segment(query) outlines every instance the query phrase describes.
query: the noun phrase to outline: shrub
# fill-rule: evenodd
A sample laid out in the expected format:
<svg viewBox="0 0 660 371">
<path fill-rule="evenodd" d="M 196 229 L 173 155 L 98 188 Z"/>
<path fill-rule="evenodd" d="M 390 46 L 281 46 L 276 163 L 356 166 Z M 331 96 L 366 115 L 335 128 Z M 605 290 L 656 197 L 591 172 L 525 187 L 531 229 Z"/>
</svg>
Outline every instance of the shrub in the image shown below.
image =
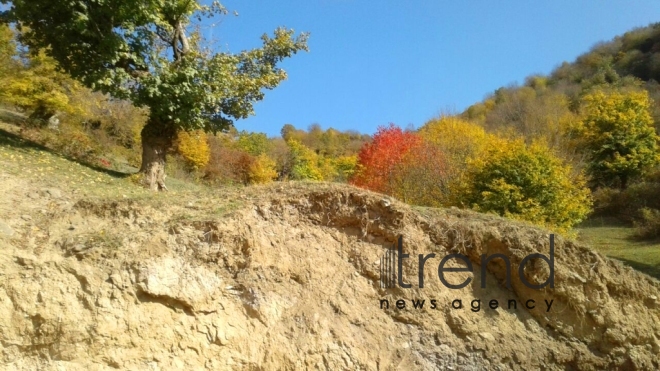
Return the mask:
<svg viewBox="0 0 660 371">
<path fill-rule="evenodd" d="M 639 238 L 646 239 L 655 239 L 660 237 L 660 210 L 646 207 L 639 210 L 639 218 L 634 222 L 635 228 L 635 233 Z"/>
<path fill-rule="evenodd" d="M 483 157 L 472 162 L 468 171 L 469 182 L 464 197 L 466 205 L 483 212 L 491 212 L 507 217 L 525 220 L 541 225 L 566 230 L 583 220 L 589 214 L 592 203 L 590 193 L 582 176 L 571 177 L 571 168 L 549 152 L 548 148 L 539 144 L 527 146 L 520 140 L 504 142 L 499 146 L 490 148 Z"/>
<path fill-rule="evenodd" d="M 318 165 L 318 156 L 315 152 L 296 140 L 289 140 L 287 143 L 290 149 L 290 161 L 291 165 L 290 178 L 296 180 L 323 180 L 324 178 L 323 174 Z"/>
<path fill-rule="evenodd" d="M 274 180 L 277 176 L 276 165 L 275 161 L 268 157 L 266 154 L 262 153 L 254 158 L 254 160 L 249 166 L 249 182 L 252 184 L 259 184 L 268 183 Z"/>
<path fill-rule="evenodd" d="M 191 168 L 195 170 L 204 168 L 208 164 L 210 157 L 210 152 L 205 133 L 200 130 L 191 132 L 181 131 L 177 134 L 177 150 L 186 160 Z"/>
<path fill-rule="evenodd" d="M 210 143 L 210 159 L 204 170 L 204 178 L 211 183 L 234 183 L 247 184 L 249 181 L 249 167 L 251 156 L 242 151 L 222 145 L 222 142 L 215 137 Z M 246 162 L 248 167 L 246 168 Z"/>
<path fill-rule="evenodd" d="M 660 182 L 648 181 L 634 184 L 624 190 L 608 188 L 601 188 L 594 192 L 594 207 L 596 214 L 604 216 L 612 216 L 628 223 L 634 223 L 640 216 L 641 210 L 645 208 L 660 209 Z"/>
</svg>

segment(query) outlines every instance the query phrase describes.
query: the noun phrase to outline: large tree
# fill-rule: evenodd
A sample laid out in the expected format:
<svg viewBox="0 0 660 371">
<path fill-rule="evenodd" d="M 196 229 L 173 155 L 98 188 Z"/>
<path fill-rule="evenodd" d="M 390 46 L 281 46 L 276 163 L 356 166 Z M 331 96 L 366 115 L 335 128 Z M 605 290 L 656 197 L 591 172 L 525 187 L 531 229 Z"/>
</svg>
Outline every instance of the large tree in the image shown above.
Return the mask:
<svg viewBox="0 0 660 371">
<path fill-rule="evenodd" d="M 214 132 L 226 129 L 237 119 L 246 118 L 253 113 L 253 104 L 264 97 L 263 90 L 275 88 L 286 76 L 286 72 L 276 66 L 279 62 L 301 50 L 307 50 L 306 33 L 295 37 L 292 30 L 276 29 L 272 37 L 262 35 L 263 47 L 235 54 L 221 52 L 215 53 L 205 46 L 198 30 L 204 19 L 226 14 L 226 10 L 217 0 L 207 6 L 195 0 L 0 0 L 10 8 L 1 14 L 4 22 L 13 22 L 21 32 L 20 41 L 35 51 L 42 49 L 56 60 L 62 69 L 89 87 L 149 108 L 150 116 L 141 134 L 143 150 L 141 171 L 145 177 L 145 183 L 153 190 L 164 190 L 164 172 L 165 156 L 179 130 L 202 130 Z"/>
<path fill-rule="evenodd" d="M 620 188 L 625 189 L 632 178 L 640 175 L 659 163 L 658 143 L 660 139 L 655 131 L 653 119 L 650 113 L 651 102 L 646 91 L 624 93 L 614 92 L 606 94 L 600 90 L 583 97 L 583 120 L 576 125 L 575 130 L 579 143 L 586 149 L 590 160 L 588 169 L 595 183 L 600 184 L 611 185 L 617 180 Z"/>
</svg>

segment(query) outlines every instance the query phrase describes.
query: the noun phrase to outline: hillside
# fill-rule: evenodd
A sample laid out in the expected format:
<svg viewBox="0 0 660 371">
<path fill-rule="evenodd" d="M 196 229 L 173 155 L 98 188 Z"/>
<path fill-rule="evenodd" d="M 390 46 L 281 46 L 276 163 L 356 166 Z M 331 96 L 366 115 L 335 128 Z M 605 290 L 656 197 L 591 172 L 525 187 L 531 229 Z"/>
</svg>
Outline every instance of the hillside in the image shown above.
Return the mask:
<svg viewBox="0 0 660 371">
<path fill-rule="evenodd" d="M 552 137 L 559 122 L 569 120 L 570 114 L 579 112 L 582 97 L 593 91 L 615 91 L 646 90 L 653 101 L 652 115 L 656 124 L 656 130 L 660 128 L 660 32 L 660 22 L 647 26 L 631 30 L 608 41 L 600 42 L 571 62 L 563 61 L 548 75 L 529 75 L 522 85 L 514 84 L 502 87 L 489 94 L 482 102 L 478 102 L 467 108 L 461 115 L 466 118 L 480 123 L 489 129 L 497 131 L 511 129 L 529 139 L 543 135 Z"/>
<path fill-rule="evenodd" d="M 152 194 L 132 185 L 125 175 L 94 170 L 50 153 L 3 131 L 0 135 L 0 331 L 0 362 L 7 369 L 143 369 L 403 369 L 593 369 L 614 368 L 647 370 L 660 368 L 660 282 L 560 236 L 555 247 L 555 289 L 527 289 L 514 273 L 511 291 L 503 287 L 504 267 L 494 263 L 488 266 L 486 290 L 478 287 L 480 254 L 502 253 L 511 258 L 514 268 L 530 252 L 547 253 L 548 231 L 499 218 L 455 209 L 413 208 L 384 196 L 344 185 L 291 182 L 241 188 L 211 189 L 174 181 L 170 193 Z M 411 256 L 404 267 L 406 277 L 416 283 L 416 254 L 433 252 L 442 257 L 452 251 L 465 254 L 476 267 L 472 286 L 452 291 L 440 283 L 429 261 L 423 289 L 379 288 L 379 259 L 400 234 Z M 533 282 L 541 282 L 548 273 L 542 263 L 526 267 L 525 276 Z M 412 299 L 426 299 L 426 308 L 413 309 Z M 469 310 L 474 299 L 481 300 L 480 312 Z M 396 309 L 395 302 L 401 298 L 408 302 L 406 309 Z M 522 303 L 533 298 L 537 308 L 527 310 Z M 463 309 L 450 308 L 454 299 L 462 299 Z M 392 302 L 388 310 L 379 308 L 381 298 Z M 518 301 L 517 309 L 503 307 L 509 299 Z M 496 298 L 501 306 L 491 310 L 486 304 Z M 430 309 L 430 299 L 437 300 L 437 309 Z"/>
</svg>

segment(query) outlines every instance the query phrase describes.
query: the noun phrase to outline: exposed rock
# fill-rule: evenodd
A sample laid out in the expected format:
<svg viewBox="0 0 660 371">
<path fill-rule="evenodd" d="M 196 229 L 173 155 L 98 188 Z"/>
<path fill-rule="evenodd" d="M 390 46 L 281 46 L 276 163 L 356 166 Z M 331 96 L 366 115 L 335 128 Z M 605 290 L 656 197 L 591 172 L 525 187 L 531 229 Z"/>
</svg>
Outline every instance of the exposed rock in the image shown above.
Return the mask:
<svg viewBox="0 0 660 371">
<path fill-rule="evenodd" d="M 15 232 L 14 231 L 11 227 L 2 221 L 0 219 L 0 236 L 5 236 L 9 237 L 13 236 Z"/>
<path fill-rule="evenodd" d="M 423 215 L 394 200 L 384 208 L 383 197 L 348 186 L 312 189 L 294 185 L 241 189 L 248 203 L 219 218 L 217 200 L 196 204 L 195 219 L 180 218 L 190 199 L 175 198 L 159 207 L 133 200 L 80 201 L 73 208 L 58 205 L 47 198 L 26 199 L 26 184 L 9 185 L 0 181 L 0 190 L 12 198 L 0 198 L 0 219 L 13 220 L 47 207 L 52 218 L 40 218 L 33 248 L 16 239 L 0 239 L 0 365 L 11 370 L 198 369 L 226 370 L 243 369 L 481 370 L 650 369 L 660 368 L 660 310 L 654 305 L 660 294 L 660 283 L 561 237 L 556 238 L 555 289 L 533 290 L 522 284 L 517 274 L 518 263 L 528 254 L 545 251 L 547 231 L 489 216 L 458 210 L 425 210 Z M 404 250 L 412 256 L 403 263 L 405 281 L 414 284 L 410 289 L 380 287 L 380 259 L 401 234 L 404 238 Z M 449 289 L 437 279 L 437 266 L 441 257 L 460 250 L 475 265 L 473 272 L 452 273 L 471 277 L 474 283 L 462 289 Z M 504 271 L 495 263 L 487 265 L 487 288 L 481 289 L 480 255 L 498 253 L 512 258 L 512 289 L 504 287 Z M 418 288 L 417 254 L 437 254 L 426 263 L 425 288 Z M 543 279 L 548 272 L 536 262 L 525 269 L 526 277 Z M 426 300 L 423 308 L 415 309 L 412 300 Z M 535 300 L 535 309 L 524 308 L 526 300 Z M 489 307 L 491 299 L 500 302 L 496 310 Z M 506 307 L 510 298 L 518 304 L 514 309 Z M 397 309 L 397 300 L 405 300 L 405 309 Z M 380 309 L 382 299 L 388 300 L 390 307 Z M 61 192 L 60 197 L 68 200 L 72 194 Z M 544 300 L 554 302 L 549 312 Z M 460 310 L 451 303 L 460 298 Z"/>
<path fill-rule="evenodd" d="M 59 189 L 53 188 L 48 188 L 43 191 L 49 196 L 49 197 L 54 199 L 58 199 L 62 197 L 62 193 Z"/>
</svg>

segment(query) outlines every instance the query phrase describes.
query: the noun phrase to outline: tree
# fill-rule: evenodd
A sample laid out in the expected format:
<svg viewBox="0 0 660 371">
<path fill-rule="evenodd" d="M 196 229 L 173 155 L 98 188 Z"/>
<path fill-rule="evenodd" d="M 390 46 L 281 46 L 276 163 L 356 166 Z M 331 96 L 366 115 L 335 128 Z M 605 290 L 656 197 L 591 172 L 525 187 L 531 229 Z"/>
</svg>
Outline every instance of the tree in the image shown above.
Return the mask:
<svg viewBox="0 0 660 371">
<path fill-rule="evenodd" d="M 419 134 L 428 145 L 433 147 L 442 154 L 444 162 L 442 177 L 443 181 L 435 184 L 442 187 L 442 192 L 436 192 L 435 206 L 443 206 L 456 205 L 458 194 L 466 181 L 466 163 L 475 158 L 481 156 L 488 146 L 497 145 L 498 138 L 494 134 L 489 134 L 480 126 L 454 116 L 445 116 L 429 121 L 419 130 Z"/>
<path fill-rule="evenodd" d="M 615 92 L 607 94 L 598 91 L 583 97 L 583 118 L 572 130 L 588 153 L 588 169 L 595 183 L 609 184 L 617 180 L 621 189 L 626 189 L 630 179 L 643 173 L 658 163 L 660 159 L 658 152 L 658 138 L 650 112 L 651 103 L 646 91 L 625 93 Z"/>
<path fill-rule="evenodd" d="M 358 171 L 351 180 L 352 184 L 378 192 L 390 194 L 393 194 L 393 182 L 396 176 L 396 171 L 401 165 L 408 152 L 421 143 L 421 139 L 416 133 L 404 131 L 399 127 L 391 123 L 388 127 L 379 127 L 376 133 L 373 137 L 373 141 L 369 143 L 365 143 L 358 154 Z"/>
<path fill-rule="evenodd" d="M 390 194 L 407 203 L 416 205 L 437 207 L 443 206 L 447 195 L 447 164 L 445 154 L 437 147 L 428 142 L 421 140 L 407 151 L 390 176 Z"/>
<path fill-rule="evenodd" d="M 15 68 L 16 64 L 14 58 L 16 55 L 16 46 L 14 40 L 14 35 L 11 29 L 6 25 L 0 23 L 0 80 L 4 78 L 7 74 Z"/>
<path fill-rule="evenodd" d="M 408 203 L 426 206 L 440 206 L 444 198 L 447 178 L 446 173 L 447 163 L 443 152 L 431 142 L 425 141 L 417 132 L 405 131 L 391 123 L 388 127 L 379 127 L 371 142 L 364 144 L 358 155 L 358 172 L 350 179 L 351 183 L 374 191 L 388 194 Z"/>
<path fill-rule="evenodd" d="M 582 221 L 590 212 L 591 202 L 590 192 L 581 176 L 572 176 L 571 168 L 551 153 L 547 146 L 536 143 L 527 147 L 521 139 L 513 141 L 503 141 L 497 146 L 490 147 L 485 155 L 471 162 L 468 170 L 469 180 L 464 199 L 465 205 L 482 212 L 492 212 L 502 216 L 530 221 L 545 226 L 555 227 L 561 230 L 565 230 Z"/>
<path fill-rule="evenodd" d="M 323 180 L 324 178 L 323 173 L 319 167 L 319 158 L 316 153 L 297 140 L 293 139 L 286 142 L 290 150 L 289 154 L 290 156 L 290 177 L 295 180 Z"/>
<path fill-rule="evenodd" d="M 59 111 L 70 112 L 74 110 L 69 104 L 69 98 L 68 94 L 78 89 L 79 85 L 67 75 L 57 71 L 57 63 L 43 52 L 39 51 L 25 59 L 25 65 L 21 68 L 17 68 L 11 76 L 7 76 L 3 83 L 4 87 L 0 95 L 3 101 L 16 106 L 23 110 L 30 112 L 30 118 L 36 122 L 44 123 Z"/>
<path fill-rule="evenodd" d="M 254 156 L 258 156 L 268 152 L 270 148 L 270 143 L 266 134 L 265 133 L 251 132 L 244 131 L 244 130 L 238 133 L 237 144 L 238 148 L 245 151 Z"/>
<path fill-rule="evenodd" d="M 307 50 L 306 33 L 294 38 L 293 31 L 280 28 L 275 31 L 273 37 L 262 35 L 263 47 L 235 54 L 211 52 L 203 46 L 203 39 L 195 27 L 206 17 L 227 14 L 226 9 L 217 1 L 205 6 L 199 0 L 110 0 L 106 1 L 94 0 L 0 0 L 4 4 L 10 4 L 10 9 L 2 13 L 2 19 L 12 22 L 22 31 L 20 41 L 34 51 L 43 49 L 58 62 L 62 69 L 91 88 L 108 93 L 115 97 L 131 100 L 135 105 L 150 108 L 149 118 L 141 133 L 143 153 L 141 171 L 144 175 L 145 182 L 152 190 L 165 190 L 164 177 L 165 156 L 179 130 L 193 131 L 198 129 L 215 132 L 227 129 L 235 119 L 245 118 L 254 113 L 253 104 L 264 97 L 263 89 L 274 89 L 286 76 L 286 72 L 277 67 L 278 63 L 301 50 Z"/>
</svg>

